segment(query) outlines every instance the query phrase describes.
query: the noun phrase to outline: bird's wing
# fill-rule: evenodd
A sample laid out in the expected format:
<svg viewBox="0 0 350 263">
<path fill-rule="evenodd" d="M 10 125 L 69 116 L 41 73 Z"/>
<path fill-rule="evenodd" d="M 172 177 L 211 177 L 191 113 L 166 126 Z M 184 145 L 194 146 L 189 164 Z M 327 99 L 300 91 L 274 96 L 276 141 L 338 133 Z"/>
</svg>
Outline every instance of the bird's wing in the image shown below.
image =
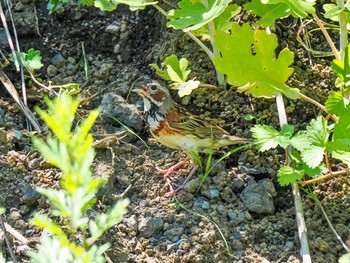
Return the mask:
<svg viewBox="0 0 350 263">
<path fill-rule="evenodd" d="M 223 129 L 216 125 L 210 123 L 202 119 L 197 116 L 193 115 L 180 106 L 175 104 L 176 110 L 173 115 L 168 115 L 167 120 L 170 127 L 177 130 L 177 131 L 196 136 L 202 139 L 211 138 L 220 139 L 224 135 L 229 135 L 229 133 Z"/>
</svg>

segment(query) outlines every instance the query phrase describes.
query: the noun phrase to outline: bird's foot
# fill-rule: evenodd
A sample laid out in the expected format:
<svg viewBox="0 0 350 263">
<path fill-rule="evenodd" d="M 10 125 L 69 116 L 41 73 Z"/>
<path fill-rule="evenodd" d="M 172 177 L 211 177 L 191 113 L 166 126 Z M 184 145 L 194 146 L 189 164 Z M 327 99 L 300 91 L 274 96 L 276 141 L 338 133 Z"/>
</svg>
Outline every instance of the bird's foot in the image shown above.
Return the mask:
<svg viewBox="0 0 350 263">
<path fill-rule="evenodd" d="M 167 169 L 159 169 L 158 171 L 159 173 L 164 175 L 164 179 L 165 179 L 169 178 L 172 174 L 176 173 L 189 172 L 188 170 L 184 169 L 182 169 L 178 170 L 178 169 L 189 161 L 188 159 L 181 161 L 178 163 L 174 165 Z"/>
<path fill-rule="evenodd" d="M 172 183 L 169 178 L 166 178 L 166 181 L 170 189 L 170 191 L 165 194 L 164 197 L 169 198 L 170 198 L 176 195 L 185 185 L 191 178 L 198 168 L 198 165 L 195 165 L 192 169 L 183 183 L 175 189 L 173 187 Z"/>
</svg>

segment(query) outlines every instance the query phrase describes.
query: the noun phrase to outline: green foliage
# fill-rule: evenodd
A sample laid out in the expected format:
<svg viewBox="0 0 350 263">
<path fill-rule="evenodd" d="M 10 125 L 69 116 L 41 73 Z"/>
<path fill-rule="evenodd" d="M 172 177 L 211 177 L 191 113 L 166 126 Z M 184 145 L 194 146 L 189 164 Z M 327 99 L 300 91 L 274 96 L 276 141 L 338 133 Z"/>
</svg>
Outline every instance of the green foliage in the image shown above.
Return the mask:
<svg viewBox="0 0 350 263">
<path fill-rule="evenodd" d="M 41 56 L 41 52 L 32 48 L 30 49 L 29 49 L 27 53 L 23 52 L 17 52 L 17 59 L 19 63 L 22 67 L 25 67 L 28 71 L 32 72 L 39 69 L 43 67 L 43 65 L 41 62 L 42 58 Z"/>
<path fill-rule="evenodd" d="M 295 182 L 301 179 L 302 179 L 303 175 L 304 175 L 303 171 L 295 169 L 289 166 L 282 166 L 279 170 L 277 175 L 278 177 L 278 181 L 281 186 L 285 186 Z"/>
<path fill-rule="evenodd" d="M 346 14 L 347 22 L 349 22 L 350 20 L 350 11 L 349 6 L 345 5 L 347 6 L 343 8 L 341 8 L 336 5 L 331 3 L 332 4 L 325 4 L 324 3 L 323 8 L 325 12 L 324 17 L 331 20 L 335 22 L 338 22 L 339 20 L 339 14 L 343 12 L 347 13 Z"/>
<path fill-rule="evenodd" d="M 334 59 L 332 63 L 332 69 L 335 73 L 337 76 L 337 81 L 336 79 L 337 87 L 339 87 L 340 88 L 342 93 L 344 93 L 350 90 L 350 62 L 349 49 L 349 45 L 345 50 L 344 55 L 344 59 L 340 60 Z"/>
<path fill-rule="evenodd" d="M 63 174 L 60 180 L 61 189 L 38 188 L 37 191 L 46 196 L 53 206 L 52 216 L 63 218 L 66 226 L 61 226 L 47 215 L 36 214 L 31 221 L 34 225 L 46 229 L 52 236 L 43 235 L 37 247 L 38 251 L 28 253 L 33 262 L 105 262 L 103 252 L 108 248 L 109 244 L 95 245 L 95 241 L 108 229 L 122 220 L 129 202 L 128 200 L 121 200 L 110 210 L 106 213 L 97 213 L 94 219 L 87 218 L 86 212 L 96 203 L 96 193 L 107 180 L 103 177 L 92 177 L 91 166 L 94 158 L 93 139 L 89 131 L 101 110 L 93 110 L 89 115 L 80 125 L 73 129 L 75 113 L 79 105 L 79 100 L 72 98 L 68 93 L 64 93 L 53 101 L 46 99 L 46 103 L 49 108 L 48 112 L 37 108 L 38 113 L 52 131 L 54 136 L 48 137 L 45 141 L 36 137 L 32 138 L 33 143 L 46 160 L 61 170 Z M 79 243 L 74 242 L 71 236 L 80 232 L 84 233 Z"/>
<path fill-rule="evenodd" d="M 198 29 L 210 22 L 223 13 L 225 9 L 232 0 L 207 0 L 207 7 L 201 1 L 195 0 L 183 0 L 178 3 L 180 9 L 172 10 L 168 11 L 168 19 L 170 20 L 167 24 L 168 27 L 172 27 L 176 29 L 180 29 L 185 31 L 189 31 Z"/>
<path fill-rule="evenodd" d="M 224 11 L 220 16 L 216 17 L 213 21 L 215 29 L 217 32 L 222 31 L 228 33 L 232 26 L 232 18 L 241 12 L 241 7 L 235 4 L 230 4 Z M 192 31 L 193 34 L 202 38 L 202 40 L 211 40 L 211 38 L 209 30 L 209 26 L 206 24 L 204 25 L 198 29 Z"/>
<path fill-rule="evenodd" d="M 215 37 L 215 44 L 221 53 L 222 57 L 214 58 L 214 64 L 219 71 L 227 75 L 227 79 L 228 83 L 234 86 L 238 86 L 238 91 L 247 93 L 257 97 L 261 97 L 272 98 L 277 96 L 281 93 L 292 99 L 300 98 L 298 89 L 288 87 L 285 83 L 289 77 L 293 73 L 293 69 L 288 67 L 293 62 L 294 54 L 286 48 L 281 51 L 277 59 L 275 56 L 275 50 L 278 44 L 276 35 L 272 34 L 268 34 L 263 30 L 259 30 L 253 31 L 248 24 L 241 25 L 234 23 L 231 30 L 231 35 L 219 31 Z M 252 44 L 254 49 L 254 54 L 252 50 Z"/>
<path fill-rule="evenodd" d="M 186 96 L 191 94 L 192 90 L 197 88 L 201 82 L 193 80 L 187 81 L 189 75 L 191 71 L 187 70 L 188 64 L 188 60 L 184 58 L 178 59 L 177 55 L 172 55 L 165 58 L 164 64 L 166 67 L 165 69 L 161 69 L 157 64 L 149 64 L 156 70 L 156 74 L 165 80 L 173 81 L 174 82 L 171 86 L 175 89 L 179 90 L 178 92 L 180 97 Z"/>
<path fill-rule="evenodd" d="M 157 1 L 145 0 L 91 0 L 79 0 L 78 3 L 83 5 L 90 6 L 95 5 L 95 7 L 99 8 L 103 11 L 113 11 L 117 8 L 119 4 L 124 4 L 129 5 L 129 7 L 131 11 L 142 10 L 148 5 L 152 5 L 157 4 Z M 47 6 L 48 11 L 49 9 L 49 14 L 52 14 L 55 10 L 59 2 L 66 3 L 73 2 L 70 0 L 49 0 L 49 2 Z"/>
<path fill-rule="evenodd" d="M 338 262 L 341 263 L 350 263 L 350 254 L 344 254 L 344 255 L 340 257 Z"/>
<path fill-rule="evenodd" d="M 250 10 L 255 14 L 261 17 L 261 20 L 256 23 L 256 26 L 260 26 L 267 27 L 273 25 L 277 19 L 285 18 L 291 15 L 296 18 L 305 18 L 309 14 L 314 14 L 316 9 L 312 6 L 316 3 L 314 0 L 310 1 L 306 0 L 251 0 L 253 1 L 244 5 L 245 9 Z"/>
</svg>

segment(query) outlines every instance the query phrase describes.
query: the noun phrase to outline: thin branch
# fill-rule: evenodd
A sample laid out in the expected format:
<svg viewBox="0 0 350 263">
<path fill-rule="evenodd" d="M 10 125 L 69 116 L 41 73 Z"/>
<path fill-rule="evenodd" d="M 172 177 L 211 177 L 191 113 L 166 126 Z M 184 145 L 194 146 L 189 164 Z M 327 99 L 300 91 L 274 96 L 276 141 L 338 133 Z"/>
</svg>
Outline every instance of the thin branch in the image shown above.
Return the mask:
<svg viewBox="0 0 350 263">
<path fill-rule="evenodd" d="M 320 28 L 326 39 L 328 43 L 332 50 L 332 52 L 335 58 L 339 60 L 340 60 L 340 55 L 332 40 L 324 26 L 322 21 L 318 18 L 316 14 L 313 14 L 313 17 L 316 22 Z"/>
<path fill-rule="evenodd" d="M 294 199 L 294 203 L 296 214 L 296 219 L 298 227 L 298 233 L 301 246 L 300 251 L 301 249 L 301 254 L 303 259 L 303 263 L 312 263 L 308 244 L 306 224 L 304 218 L 303 207 L 301 198 L 298 184 L 293 182 L 292 187 Z M 280 93 L 276 98 L 277 109 L 281 128 L 287 124 L 287 117 L 283 100 L 283 97 Z M 289 157 L 287 157 L 287 164 L 291 163 Z"/>
<path fill-rule="evenodd" d="M 315 178 L 308 180 L 299 182 L 299 183 L 303 188 L 306 184 L 307 185 L 322 181 L 327 180 L 334 177 L 341 175 L 349 174 L 350 170 L 348 169 L 345 170 L 337 171 L 329 173 L 320 177 Z"/>
</svg>

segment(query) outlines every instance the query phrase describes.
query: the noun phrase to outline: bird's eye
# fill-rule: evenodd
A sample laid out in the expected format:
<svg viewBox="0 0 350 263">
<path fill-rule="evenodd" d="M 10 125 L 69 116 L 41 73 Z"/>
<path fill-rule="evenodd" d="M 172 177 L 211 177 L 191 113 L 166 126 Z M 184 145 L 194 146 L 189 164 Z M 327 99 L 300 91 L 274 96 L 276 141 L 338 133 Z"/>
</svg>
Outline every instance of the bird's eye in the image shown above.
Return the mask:
<svg viewBox="0 0 350 263">
<path fill-rule="evenodd" d="M 153 84 L 149 86 L 149 87 L 151 91 L 156 91 L 157 90 L 157 86 Z"/>
</svg>

